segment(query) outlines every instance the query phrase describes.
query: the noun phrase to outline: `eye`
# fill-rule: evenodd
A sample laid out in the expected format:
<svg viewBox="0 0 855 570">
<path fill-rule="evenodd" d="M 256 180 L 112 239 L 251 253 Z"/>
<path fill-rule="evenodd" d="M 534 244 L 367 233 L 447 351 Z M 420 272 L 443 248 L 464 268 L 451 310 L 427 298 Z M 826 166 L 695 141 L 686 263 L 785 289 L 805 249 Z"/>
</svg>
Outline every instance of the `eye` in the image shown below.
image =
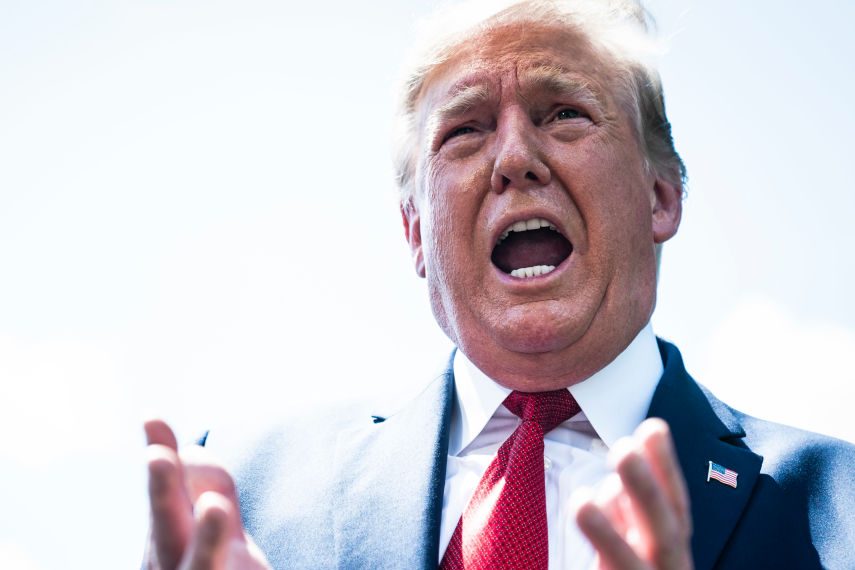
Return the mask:
<svg viewBox="0 0 855 570">
<path fill-rule="evenodd" d="M 568 120 L 573 119 L 580 118 L 584 116 L 581 112 L 575 109 L 571 108 L 563 108 L 558 111 L 554 116 L 554 120 Z"/>
<path fill-rule="evenodd" d="M 475 132 L 475 129 L 469 126 L 463 126 L 454 129 L 447 134 L 444 140 L 449 140 L 449 139 L 463 135 L 468 134 Z"/>
</svg>

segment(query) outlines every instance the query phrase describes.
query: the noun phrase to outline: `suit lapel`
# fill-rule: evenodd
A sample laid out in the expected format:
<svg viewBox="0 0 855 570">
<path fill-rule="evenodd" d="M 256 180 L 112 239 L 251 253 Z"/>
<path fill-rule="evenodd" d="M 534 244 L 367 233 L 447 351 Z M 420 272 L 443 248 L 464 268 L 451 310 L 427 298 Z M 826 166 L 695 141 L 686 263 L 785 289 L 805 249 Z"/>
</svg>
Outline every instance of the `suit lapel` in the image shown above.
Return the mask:
<svg viewBox="0 0 855 570">
<path fill-rule="evenodd" d="M 419 397 L 398 413 L 379 423 L 342 433 L 338 438 L 335 456 L 338 485 L 333 506 L 336 543 L 336 556 L 339 568 L 392 568 L 435 569 L 438 565 L 439 530 L 447 460 L 448 434 L 454 382 L 450 362 L 446 372 L 434 380 Z"/>
<path fill-rule="evenodd" d="M 338 567 L 435 569 L 438 565 L 438 540 L 448 445 L 448 429 L 454 392 L 454 379 L 450 362 L 445 373 L 438 377 L 410 405 L 381 423 L 342 432 L 337 441 L 334 467 L 339 483 L 335 490 L 334 518 Z M 743 445 L 744 431 L 730 409 L 695 383 L 685 370 L 679 351 L 671 344 L 660 341 L 659 346 L 665 366 L 665 371 L 652 399 L 648 417 L 661 417 L 671 426 L 678 456 L 689 491 L 694 524 L 692 544 L 696 570 L 707 570 L 713 567 L 748 501 L 763 460 Z M 735 489 L 714 480 L 707 482 L 709 460 L 739 473 Z"/>
<path fill-rule="evenodd" d="M 696 570 L 705 570 L 712 568 L 747 503 L 760 470 L 762 458 L 747 449 L 742 441 L 745 433 L 730 409 L 697 385 L 685 371 L 679 351 L 673 346 L 660 340 L 660 349 L 666 369 L 655 392 L 648 416 L 664 418 L 671 428 L 678 456 L 689 490 L 694 525 L 692 543 Z M 707 481 L 709 460 L 738 473 L 736 489 L 713 480 Z"/>
</svg>

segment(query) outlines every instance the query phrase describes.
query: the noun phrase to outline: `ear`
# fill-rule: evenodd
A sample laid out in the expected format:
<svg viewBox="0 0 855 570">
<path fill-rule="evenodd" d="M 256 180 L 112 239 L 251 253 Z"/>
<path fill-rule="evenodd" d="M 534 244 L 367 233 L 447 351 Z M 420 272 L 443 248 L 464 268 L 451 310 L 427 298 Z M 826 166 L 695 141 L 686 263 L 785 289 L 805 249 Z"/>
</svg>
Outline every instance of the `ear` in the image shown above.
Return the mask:
<svg viewBox="0 0 855 570">
<path fill-rule="evenodd" d="M 652 211 L 652 225 L 654 242 L 658 244 L 665 242 L 676 234 L 681 220 L 683 191 L 682 184 L 675 184 L 657 176 L 654 182 L 653 189 L 651 193 Z"/>
<path fill-rule="evenodd" d="M 400 203 L 400 208 L 404 229 L 405 237 L 410 247 L 413 260 L 417 274 L 423 278 L 426 276 L 422 246 L 422 239 L 420 227 L 420 216 L 418 210 L 410 197 Z"/>
</svg>

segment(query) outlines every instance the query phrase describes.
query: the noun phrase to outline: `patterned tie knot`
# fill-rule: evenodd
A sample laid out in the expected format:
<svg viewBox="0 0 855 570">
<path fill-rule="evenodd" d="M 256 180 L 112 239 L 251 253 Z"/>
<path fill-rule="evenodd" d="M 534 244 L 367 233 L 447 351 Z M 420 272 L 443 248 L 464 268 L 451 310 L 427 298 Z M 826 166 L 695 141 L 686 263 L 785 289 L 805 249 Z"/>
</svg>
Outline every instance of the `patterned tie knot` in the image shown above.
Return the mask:
<svg viewBox="0 0 855 570">
<path fill-rule="evenodd" d="M 575 399 L 566 388 L 552 391 L 528 393 L 516 391 L 511 392 L 504 401 L 505 407 L 524 421 L 535 421 L 542 427 L 544 435 L 579 412 L 580 408 Z"/>
</svg>

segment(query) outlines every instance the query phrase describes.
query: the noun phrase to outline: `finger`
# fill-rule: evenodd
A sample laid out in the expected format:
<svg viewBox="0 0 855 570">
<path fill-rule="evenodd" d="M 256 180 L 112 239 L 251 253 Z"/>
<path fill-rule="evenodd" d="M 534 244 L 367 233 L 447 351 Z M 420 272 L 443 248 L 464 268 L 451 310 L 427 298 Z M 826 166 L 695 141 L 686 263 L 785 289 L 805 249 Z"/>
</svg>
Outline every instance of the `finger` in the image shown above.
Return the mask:
<svg viewBox="0 0 855 570">
<path fill-rule="evenodd" d="M 616 474 L 610 474 L 597 489 L 595 494 L 592 497 L 593 501 L 600 509 L 603 514 L 608 518 L 616 532 L 626 539 L 627 535 L 631 528 L 631 518 L 627 517 L 629 500 L 619 476 Z"/>
<path fill-rule="evenodd" d="M 229 541 L 225 558 L 225 566 L 229 569 L 254 570 L 272 570 L 263 553 L 247 534 L 241 543 L 233 539 Z"/>
<path fill-rule="evenodd" d="M 247 557 L 257 562 L 258 566 L 267 570 L 269 570 L 270 566 L 260 548 L 255 543 L 249 535 L 245 534 L 244 537 L 246 548 Z"/>
<path fill-rule="evenodd" d="M 193 525 L 192 507 L 186 493 L 178 457 L 174 450 L 164 445 L 154 444 L 148 446 L 149 496 L 152 520 L 151 534 L 156 556 L 161 568 L 165 570 L 173 570 L 177 567 L 191 536 Z"/>
<path fill-rule="evenodd" d="M 233 503 L 237 504 L 237 498 L 234 480 L 226 469 L 220 464 L 208 450 L 200 446 L 189 446 L 179 453 L 185 472 L 191 500 L 195 501 L 203 493 L 207 491 L 215 491 L 229 498 Z"/>
<path fill-rule="evenodd" d="M 147 442 L 148 445 L 157 444 L 163 445 L 177 452 L 178 448 L 177 440 L 171 427 L 164 421 L 160 419 L 149 419 L 143 423 Z"/>
<path fill-rule="evenodd" d="M 224 567 L 230 541 L 230 527 L 233 516 L 233 508 L 231 502 L 225 497 L 215 492 L 206 492 L 201 495 L 195 505 L 197 518 L 196 531 L 191 546 L 191 550 L 187 562 L 186 570 L 218 570 Z"/>
<path fill-rule="evenodd" d="M 636 432 L 642 443 L 643 452 L 647 458 L 656 477 L 664 487 L 667 495 L 679 519 L 679 523 L 684 529 L 687 535 L 691 535 L 691 522 L 690 504 L 687 486 L 678 461 L 668 425 L 662 419 L 655 418 L 647 420 L 641 424 Z"/>
<path fill-rule="evenodd" d="M 229 525 L 229 536 L 243 543 L 244 537 L 240 515 L 239 502 L 233 478 L 225 468 L 215 462 L 208 450 L 199 446 L 191 446 L 181 452 L 181 457 L 185 472 L 185 478 L 190 499 L 195 502 L 204 494 L 208 492 L 215 492 L 228 500 L 231 505 Z"/>
<path fill-rule="evenodd" d="M 644 570 L 648 568 L 647 564 L 640 558 L 629 544 L 619 534 L 601 508 L 592 501 L 587 501 L 577 508 L 575 517 L 578 527 L 591 543 L 600 558 L 601 567 L 624 570 Z"/>
<path fill-rule="evenodd" d="M 658 567 L 671 568 L 684 557 L 685 545 L 677 517 L 662 487 L 658 482 L 648 462 L 640 451 L 640 441 L 616 450 L 616 468 L 632 505 L 632 511 L 640 532 L 640 544 L 642 556 L 657 563 Z"/>
</svg>

